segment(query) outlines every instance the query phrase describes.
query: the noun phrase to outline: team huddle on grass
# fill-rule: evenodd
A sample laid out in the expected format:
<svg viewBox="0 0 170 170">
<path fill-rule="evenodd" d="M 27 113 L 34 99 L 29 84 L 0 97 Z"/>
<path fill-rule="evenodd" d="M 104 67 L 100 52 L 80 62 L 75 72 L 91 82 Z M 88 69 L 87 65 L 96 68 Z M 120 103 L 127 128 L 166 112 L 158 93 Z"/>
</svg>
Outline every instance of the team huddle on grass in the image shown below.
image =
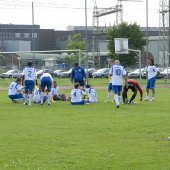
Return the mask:
<svg viewBox="0 0 170 170">
<path fill-rule="evenodd" d="M 64 94 L 59 94 L 59 90 L 57 84 L 57 82 L 53 80 L 52 76 L 48 73 L 43 73 L 40 78 L 40 82 L 38 86 L 38 83 L 35 68 L 32 67 L 32 62 L 28 62 L 28 66 L 24 68 L 23 73 L 22 79 L 18 78 L 16 81 L 11 83 L 9 87 L 8 94 L 9 97 L 14 103 L 22 100 L 25 105 L 30 105 L 33 103 L 37 104 L 38 103 L 42 105 L 47 101 L 48 105 L 51 105 L 51 101 L 60 100 L 66 101 L 70 101 L 74 105 L 78 105 L 88 103 L 92 103 L 97 102 L 97 98 L 96 91 L 88 85 L 85 86 L 86 76 L 84 69 L 76 63 L 74 68 L 72 70 L 71 77 L 71 81 L 74 82 L 74 87 L 71 91 L 71 97 L 68 97 Z M 123 97 L 123 103 L 128 104 L 132 103 L 136 96 L 138 90 L 140 93 L 140 100 L 143 101 L 143 90 L 135 80 L 131 80 L 126 78 L 126 72 L 123 66 L 121 66 L 119 60 L 113 61 L 115 60 L 110 60 L 110 70 L 109 72 L 110 76 L 110 80 L 108 88 L 108 100 L 110 100 L 110 95 L 112 91 L 114 94 L 114 100 L 117 108 L 119 108 L 121 101 L 121 97 Z M 145 100 L 148 101 L 149 99 L 149 89 L 152 89 L 152 94 L 151 101 L 155 101 L 155 85 L 156 77 L 159 73 L 156 67 L 155 67 L 152 59 L 150 59 L 149 64 L 147 70 L 148 76 L 148 80 L 146 88 L 146 96 Z M 128 101 L 127 93 L 130 88 L 133 93 L 132 97 Z M 123 86 L 123 81 L 125 81 L 125 85 Z M 123 92 L 122 91 L 123 88 Z"/>
</svg>

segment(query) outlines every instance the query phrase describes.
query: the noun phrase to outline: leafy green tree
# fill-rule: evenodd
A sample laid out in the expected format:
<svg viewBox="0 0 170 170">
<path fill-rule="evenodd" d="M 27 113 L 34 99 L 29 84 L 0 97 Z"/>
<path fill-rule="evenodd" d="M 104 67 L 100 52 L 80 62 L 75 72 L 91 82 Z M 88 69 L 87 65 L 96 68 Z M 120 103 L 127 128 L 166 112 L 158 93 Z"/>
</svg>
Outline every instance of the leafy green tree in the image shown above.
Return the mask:
<svg viewBox="0 0 170 170">
<path fill-rule="evenodd" d="M 131 53 L 124 55 L 126 54 L 118 54 L 120 55 L 115 54 L 115 49 L 114 38 L 128 38 L 129 49 L 142 50 L 143 50 L 143 47 L 146 43 L 143 32 L 140 29 L 140 25 L 139 27 L 136 23 L 127 25 L 129 24 L 125 23 L 122 23 L 109 29 L 107 36 L 108 40 L 109 38 L 108 49 L 109 49 L 111 58 L 115 59 L 119 59 L 122 64 L 126 66 L 131 66 L 136 64 L 139 60 L 135 53 L 133 52 L 129 52 Z"/>
<path fill-rule="evenodd" d="M 78 33 L 74 35 L 73 34 L 72 40 L 68 43 L 67 48 L 67 50 L 73 50 L 78 49 L 85 50 L 86 45 L 85 41 L 82 40 L 81 35 L 82 34 Z M 67 57 L 66 55 L 64 59 L 65 61 L 65 62 L 69 64 L 71 66 L 76 62 L 78 62 L 78 55 L 73 55 L 75 56 L 69 55 Z"/>
<path fill-rule="evenodd" d="M 69 50 L 73 50 L 78 49 L 85 50 L 86 45 L 85 40 L 84 42 L 81 38 L 81 34 L 80 33 L 76 33 L 78 34 L 73 35 L 72 39 L 67 46 L 68 51 Z"/>
</svg>

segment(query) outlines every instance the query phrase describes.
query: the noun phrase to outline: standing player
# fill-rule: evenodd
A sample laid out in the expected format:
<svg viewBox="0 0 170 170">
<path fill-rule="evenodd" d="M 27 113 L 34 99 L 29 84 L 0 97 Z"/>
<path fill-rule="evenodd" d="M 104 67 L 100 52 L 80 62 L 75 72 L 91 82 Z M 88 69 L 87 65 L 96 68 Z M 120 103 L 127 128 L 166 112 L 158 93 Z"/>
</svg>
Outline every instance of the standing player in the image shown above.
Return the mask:
<svg viewBox="0 0 170 170">
<path fill-rule="evenodd" d="M 147 69 L 147 81 L 146 92 L 146 96 L 145 101 L 148 101 L 149 99 L 149 91 L 151 88 L 152 92 L 152 96 L 151 101 L 154 101 L 155 99 L 155 87 L 156 77 L 159 73 L 158 69 L 157 69 L 155 65 L 154 67 L 154 63 L 153 59 L 149 59 L 148 62 L 149 65 Z"/>
<path fill-rule="evenodd" d="M 75 63 L 75 67 L 73 67 L 71 74 L 71 81 L 73 82 L 74 80 L 74 84 L 78 82 L 80 85 L 80 86 L 84 87 L 86 78 L 86 75 L 84 69 L 77 64 L 79 63 Z"/>
<path fill-rule="evenodd" d="M 51 75 L 52 74 L 47 73 L 43 73 L 43 74 L 40 78 L 41 93 L 40 97 L 41 95 L 41 105 L 43 105 L 43 100 L 45 95 L 44 92 L 46 86 L 47 88 L 48 94 L 47 95 L 48 101 L 48 105 L 51 105 L 51 90 L 53 79 Z"/>
<path fill-rule="evenodd" d="M 92 87 L 91 89 L 90 85 L 86 85 L 86 87 L 85 91 L 87 92 L 88 98 L 88 102 L 91 103 L 97 102 L 97 97 L 96 92 Z"/>
<path fill-rule="evenodd" d="M 110 101 L 112 89 L 112 76 L 109 75 L 109 79 L 108 90 L 108 96 L 107 101 Z M 114 60 L 112 58 L 109 62 L 110 67 L 112 67 L 114 63 Z"/>
<path fill-rule="evenodd" d="M 116 102 L 116 107 L 119 108 L 120 104 L 121 95 L 123 83 L 123 78 L 125 78 L 126 74 L 126 72 L 123 66 L 120 65 L 120 61 L 118 60 L 116 60 L 114 65 L 111 67 L 109 72 L 110 74 L 111 77 L 112 75 L 112 92 L 113 90 L 115 97 L 114 95 L 115 104 Z"/>
<path fill-rule="evenodd" d="M 37 85 L 37 79 L 36 72 L 35 68 L 32 67 L 32 62 L 28 62 L 27 67 L 24 68 L 23 73 L 22 82 L 22 86 L 24 83 L 25 87 L 24 102 L 25 105 L 27 105 L 27 97 L 29 97 L 29 105 L 31 105 L 33 98 L 33 93 L 35 84 L 35 80 Z"/>
<path fill-rule="evenodd" d="M 85 104 L 85 100 L 82 99 L 83 92 L 81 88 L 79 83 L 75 83 L 74 85 L 74 89 L 72 89 L 71 94 L 71 104 L 74 105 L 81 105 Z"/>
<path fill-rule="evenodd" d="M 16 81 L 11 83 L 8 90 L 8 97 L 15 103 L 17 103 L 17 101 L 22 100 L 23 102 L 24 98 L 22 94 L 22 86 L 20 85 L 21 83 L 21 78 L 18 78 Z"/>
<path fill-rule="evenodd" d="M 135 98 L 137 94 L 137 91 L 141 92 L 140 93 L 140 101 L 142 101 L 143 93 L 143 91 L 136 80 L 130 79 L 128 80 L 127 81 L 124 86 L 122 95 L 123 99 L 123 103 L 125 104 L 129 103 L 128 104 L 132 103 L 132 102 Z M 133 94 L 128 102 L 128 98 L 127 95 L 128 89 L 132 89 L 130 90 L 134 93 Z"/>
</svg>

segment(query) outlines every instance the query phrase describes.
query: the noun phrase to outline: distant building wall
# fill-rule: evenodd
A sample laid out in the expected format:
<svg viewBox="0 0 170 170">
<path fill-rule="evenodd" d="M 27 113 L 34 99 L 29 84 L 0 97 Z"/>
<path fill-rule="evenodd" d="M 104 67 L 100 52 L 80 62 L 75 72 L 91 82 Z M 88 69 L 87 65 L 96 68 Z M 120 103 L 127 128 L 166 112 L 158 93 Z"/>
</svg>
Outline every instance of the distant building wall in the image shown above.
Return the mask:
<svg viewBox="0 0 170 170">
<path fill-rule="evenodd" d="M 30 51 L 31 49 L 31 42 L 29 41 L 21 41 L 13 40 L 15 41 L 9 40 L 8 41 L 4 41 L 6 51 L 10 52 L 17 51 Z"/>
</svg>

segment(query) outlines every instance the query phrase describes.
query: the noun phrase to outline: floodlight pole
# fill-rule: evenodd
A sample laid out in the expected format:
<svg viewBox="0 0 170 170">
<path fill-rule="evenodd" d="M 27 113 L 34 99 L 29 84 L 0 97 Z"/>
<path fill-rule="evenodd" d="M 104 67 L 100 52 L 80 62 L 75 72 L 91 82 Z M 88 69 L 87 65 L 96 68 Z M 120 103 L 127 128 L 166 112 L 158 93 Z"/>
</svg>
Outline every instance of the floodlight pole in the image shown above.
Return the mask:
<svg viewBox="0 0 170 170">
<path fill-rule="evenodd" d="M 34 4 L 32 1 L 32 51 L 34 51 L 35 51 L 35 45 L 34 32 L 35 32 L 34 27 Z M 35 56 L 34 52 L 33 53 L 33 64 L 35 68 Z"/>
<path fill-rule="evenodd" d="M 85 0 L 85 20 L 86 34 L 86 54 L 85 67 L 87 70 L 87 78 L 86 79 L 88 85 L 88 41 L 87 37 L 88 39 L 87 32 L 87 0 Z"/>
<path fill-rule="evenodd" d="M 139 77 L 141 81 L 141 50 L 129 49 L 127 50 L 130 51 L 134 52 L 138 55 L 139 59 L 139 67 L 140 73 L 140 77 Z"/>
</svg>

